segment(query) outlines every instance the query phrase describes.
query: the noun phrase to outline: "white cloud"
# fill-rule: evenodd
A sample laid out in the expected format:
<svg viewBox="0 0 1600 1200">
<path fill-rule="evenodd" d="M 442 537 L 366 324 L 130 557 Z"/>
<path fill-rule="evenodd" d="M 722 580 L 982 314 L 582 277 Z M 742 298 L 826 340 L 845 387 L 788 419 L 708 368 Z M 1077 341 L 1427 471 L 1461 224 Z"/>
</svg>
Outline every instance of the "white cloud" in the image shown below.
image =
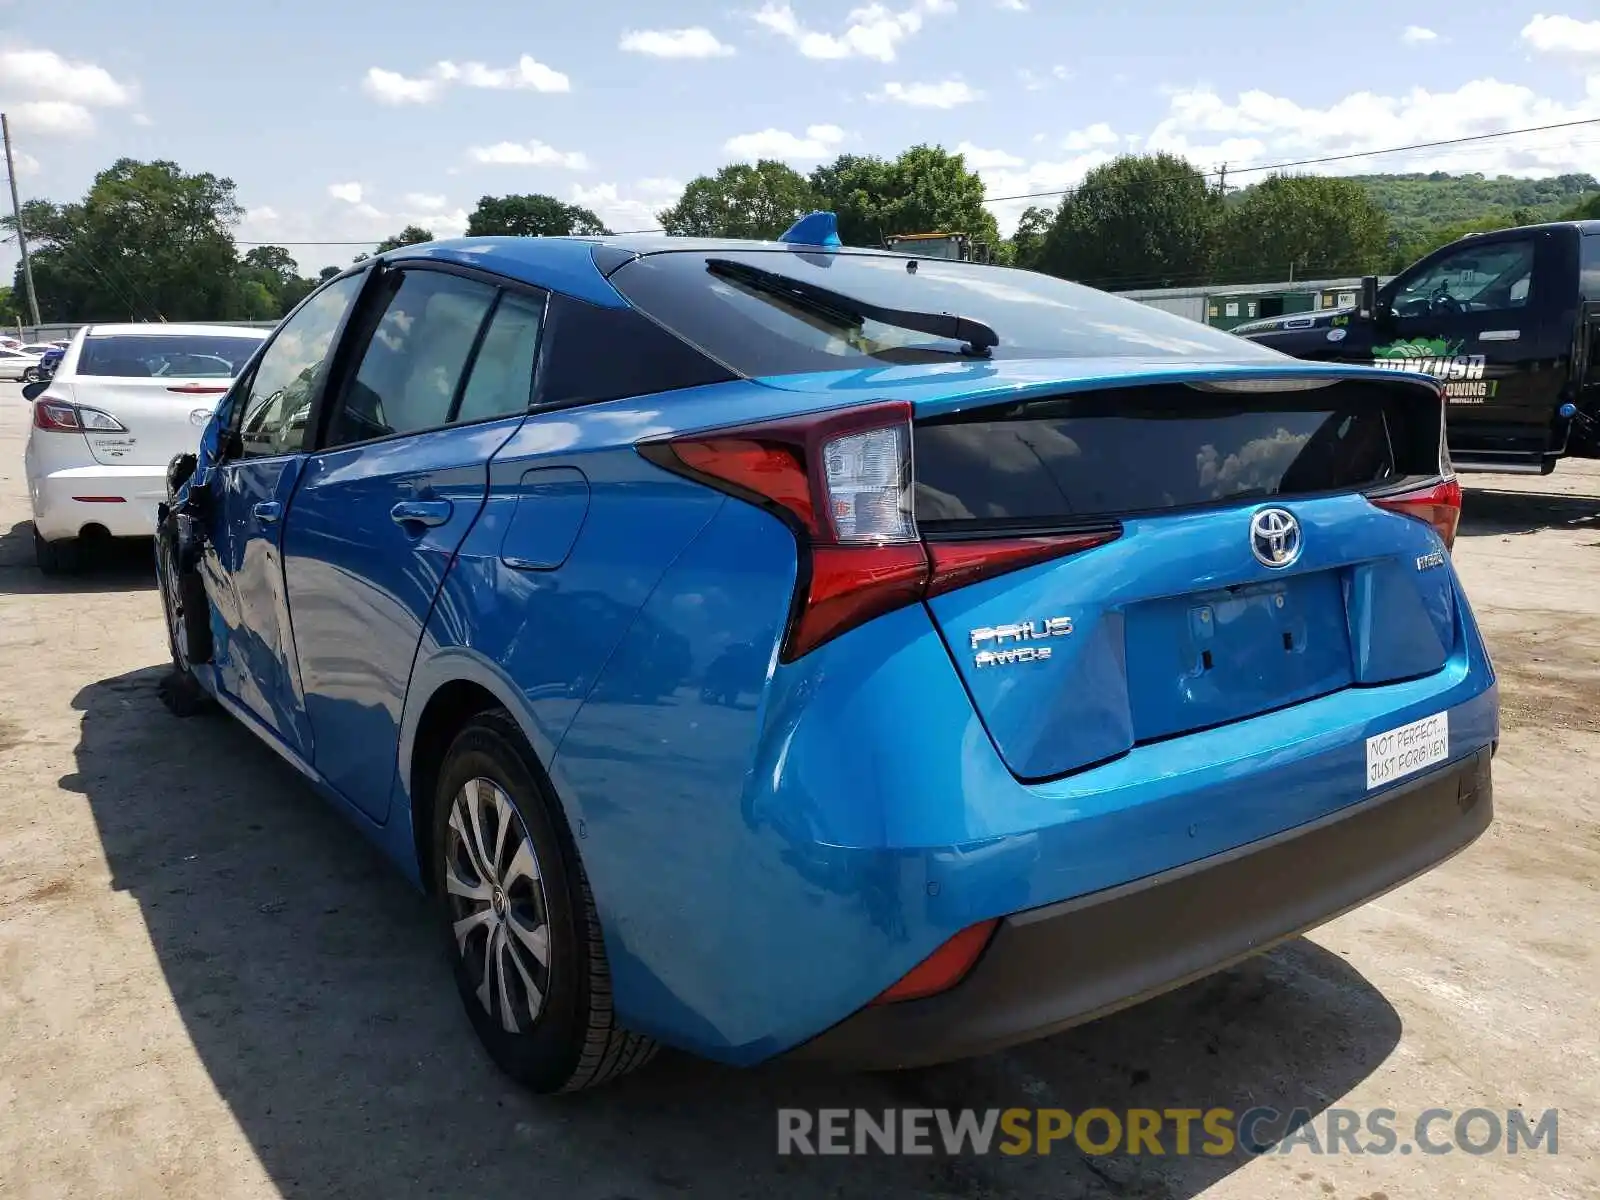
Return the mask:
<svg viewBox="0 0 1600 1200">
<path fill-rule="evenodd" d="M 1100 122 L 1083 129 L 1070 132 L 1062 141 L 1062 147 L 1070 151 L 1080 151 L 1109 148 L 1117 145 L 1121 140 L 1108 123 Z"/>
<path fill-rule="evenodd" d="M 1411 45 L 1419 45 L 1437 41 L 1439 36 L 1434 30 L 1425 27 L 1410 25 L 1405 28 L 1401 35 L 1401 40 L 1405 43 Z"/>
<path fill-rule="evenodd" d="M 1534 50 L 1543 53 L 1581 57 L 1600 57 L 1600 20 L 1582 21 L 1569 16 L 1537 14 L 1521 30 L 1521 38 Z"/>
<path fill-rule="evenodd" d="M 742 159 L 823 159 L 834 153 L 845 138 L 845 132 L 836 125 L 814 125 L 807 128 L 804 137 L 773 128 L 729 138 L 724 147 L 725 151 Z"/>
<path fill-rule="evenodd" d="M 1249 165 L 1386 149 L 1420 141 L 1442 141 L 1600 116 L 1600 75 L 1589 80 L 1589 98 L 1572 106 L 1540 95 L 1527 87 L 1491 79 L 1473 80 L 1448 93 L 1415 88 L 1397 97 L 1358 91 L 1325 108 L 1308 107 L 1257 89 L 1239 94 L 1231 104 L 1208 88 L 1183 89 L 1170 95 L 1168 116 L 1153 130 L 1145 149 L 1181 152 L 1198 162 Z M 1343 173 L 1441 170 L 1532 175 L 1595 169 L 1594 154 L 1574 144 L 1569 130 L 1541 133 L 1319 165 L 1316 169 Z"/>
<path fill-rule="evenodd" d="M 576 171 L 589 170 L 589 161 L 583 152 L 562 152 L 535 139 L 524 143 L 502 142 L 487 146 L 469 148 L 468 156 L 473 162 L 492 165 L 554 166 Z"/>
<path fill-rule="evenodd" d="M 592 210 L 609 229 L 619 232 L 646 231 L 659 228 L 658 213 L 674 204 L 682 195 L 685 185 L 677 180 L 666 177 L 639 180 L 625 190 L 613 183 L 598 184 L 592 187 L 574 185 L 570 193 L 570 202 Z"/>
<path fill-rule="evenodd" d="M 1006 11 L 1019 12 L 1025 12 L 1029 11 L 1030 7 L 1028 0 L 995 0 L 996 7 Z"/>
<path fill-rule="evenodd" d="M 95 124 L 93 115 L 87 107 L 77 103 L 58 100 L 42 100 L 23 103 L 12 108 L 10 115 L 17 128 L 27 131 L 61 135 L 79 135 L 91 133 Z"/>
<path fill-rule="evenodd" d="M 403 202 L 410 207 L 428 211 L 444 209 L 448 202 L 447 197 L 440 195 L 417 193 L 408 193 L 403 198 Z"/>
<path fill-rule="evenodd" d="M 395 105 L 407 103 L 427 103 L 436 98 L 442 87 L 437 79 L 413 79 L 396 72 L 377 67 L 371 67 L 362 82 L 363 90 L 381 102 Z"/>
<path fill-rule="evenodd" d="M 153 119 L 146 113 L 139 112 L 132 115 L 131 120 L 136 126 L 145 127 L 151 127 L 154 123 Z"/>
<path fill-rule="evenodd" d="M 571 90 L 570 77 L 523 53 L 514 67 L 492 68 L 480 62 L 457 63 L 447 60 L 437 62 L 425 76 L 411 77 L 380 67 L 369 68 L 362 82 L 363 90 L 380 102 L 395 105 L 410 103 L 429 103 L 439 98 L 448 86 L 457 85 L 475 88 L 501 90 L 530 90 L 546 93 L 565 93 Z"/>
<path fill-rule="evenodd" d="M 449 62 L 441 62 L 436 68 L 442 79 L 453 82 L 458 80 L 466 86 L 474 88 L 532 90 L 544 93 L 565 93 L 571 90 L 570 78 L 524 53 L 515 67 L 494 69 L 477 62 L 467 62 L 459 66 Z"/>
<path fill-rule="evenodd" d="M 37 49 L 11 49 L 0 53 L 0 92 L 27 99 L 64 101 L 87 107 L 121 107 L 133 100 L 133 88 L 118 81 L 106 70 L 90 63 L 72 62 L 49 50 Z"/>
<path fill-rule="evenodd" d="M 358 182 L 330 184 L 327 189 L 329 195 L 335 199 L 351 204 L 360 204 L 363 197 L 363 186 Z"/>
<path fill-rule="evenodd" d="M 978 171 L 1021 167 L 1025 165 L 1025 160 L 1002 150 L 981 148 L 968 141 L 963 141 L 956 148 L 970 170 Z"/>
<path fill-rule="evenodd" d="M 625 31 L 618 46 L 621 50 L 655 57 L 700 59 L 734 55 L 734 48 L 722 42 L 710 31 L 702 26 L 670 30 L 655 30 Z"/>
<path fill-rule="evenodd" d="M 872 98 L 890 100 L 911 106 L 944 109 L 950 109 L 981 99 L 982 93 L 972 88 L 964 81 L 952 79 L 936 83 L 911 83 L 887 82 L 879 93 L 875 93 Z"/>
<path fill-rule="evenodd" d="M 1046 73 L 1038 72 L 1026 67 L 1017 69 L 1017 78 L 1028 91 L 1041 91 L 1050 87 L 1052 83 L 1066 81 L 1072 77 L 1072 72 L 1063 65 L 1055 65 Z"/>
<path fill-rule="evenodd" d="M 430 230 L 439 239 L 463 235 L 470 215 L 463 207 L 421 210 L 411 202 L 419 197 L 407 194 L 396 208 L 363 200 L 352 203 L 342 197 L 303 209 L 281 209 L 270 204 L 248 205 L 237 234 L 241 243 L 258 242 L 283 246 L 294 257 L 302 274 L 312 274 L 325 265 L 347 265 L 359 250 L 370 252 L 377 242 L 411 224 Z M 349 243 L 340 245 L 324 244 L 332 242 Z"/>
<path fill-rule="evenodd" d="M 922 29 L 925 15 L 948 14 L 956 9 L 953 0 L 912 0 L 911 6 L 897 12 L 877 0 L 851 11 L 847 16 L 848 26 L 838 35 L 813 30 L 802 25 L 789 4 L 770 0 L 751 17 L 756 23 L 794 43 L 803 56 L 821 61 L 861 57 L 887 62 L 895 60 L 899 44 Z"/>
</svg>

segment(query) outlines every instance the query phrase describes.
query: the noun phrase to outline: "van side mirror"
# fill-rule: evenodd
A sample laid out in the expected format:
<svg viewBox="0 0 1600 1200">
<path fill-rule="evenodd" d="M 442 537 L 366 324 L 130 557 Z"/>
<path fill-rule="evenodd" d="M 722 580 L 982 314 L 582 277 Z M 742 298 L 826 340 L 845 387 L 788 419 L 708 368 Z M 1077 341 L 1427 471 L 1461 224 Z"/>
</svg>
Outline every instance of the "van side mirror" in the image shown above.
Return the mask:
<svg viewBox="0 0 1600 1200">
<path fill-rule="evenodd" d="M 1361 318 L 1372 320 L 1376 318 L 1378 313 L 1378 279 L 1375 275 L 1362 277 L 1359 310 Z"/>
<path fill-rule="evenodd" d="M 21 390 L 22 397 L 31 403 L 49 387 L 49 380 L 38 380 L 24 385 Z"/>
</svg>

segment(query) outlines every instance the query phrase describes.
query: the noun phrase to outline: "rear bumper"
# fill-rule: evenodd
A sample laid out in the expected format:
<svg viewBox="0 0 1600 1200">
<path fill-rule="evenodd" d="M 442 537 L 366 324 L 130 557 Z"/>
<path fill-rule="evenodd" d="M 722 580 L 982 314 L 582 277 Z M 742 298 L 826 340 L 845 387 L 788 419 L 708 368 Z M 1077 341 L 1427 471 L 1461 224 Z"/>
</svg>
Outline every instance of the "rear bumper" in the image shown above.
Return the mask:
<svg viewBox="0 0 1600 1200">
<path fill-rule="evenodd" d="M 101 526 L 113 537 L 150 537 L 155 533 L 157 505 L 166 498 L 166 472 L 164 467 L 117 467 L 96 465 L 64 469 L 29 479 L 35 527 L 47 541 L 75 537 L 87 526 Z"/>
<path fill-rule="evenodd" d="M 1193 981 L 1332 919 L 1415 877 L 1470 845 L 1492 821 L 1491 749 L 1483 748 L 1470 757 L 1302 826 L 1148 878 L 1005 918 L 972 972 L 953 990 L 927 999 L 866 1008 L 789 1053 L 791 1058 L 861 1069 L 913 1067 L 978 1055 L 1067 1029 Z"/>
</svg>

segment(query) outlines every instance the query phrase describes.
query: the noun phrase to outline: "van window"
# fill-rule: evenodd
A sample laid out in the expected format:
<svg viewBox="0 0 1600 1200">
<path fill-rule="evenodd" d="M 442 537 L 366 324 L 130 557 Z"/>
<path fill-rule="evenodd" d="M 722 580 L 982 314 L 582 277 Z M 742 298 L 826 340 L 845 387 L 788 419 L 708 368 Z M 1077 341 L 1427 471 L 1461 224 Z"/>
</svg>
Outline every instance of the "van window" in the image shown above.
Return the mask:
<svg viewBox="0 0 1600 1200">
<path fill-rule="evenodd" d="M 1467 244 L 1424 267 L 1414 275 L 1402 281 L 1395 294 L 1393 309 L 1400 316 L 1517 310 L 1528 305 L 1535 259 L 1535 243 L 1527 238 L 1486 244 Z"/>
</svg>

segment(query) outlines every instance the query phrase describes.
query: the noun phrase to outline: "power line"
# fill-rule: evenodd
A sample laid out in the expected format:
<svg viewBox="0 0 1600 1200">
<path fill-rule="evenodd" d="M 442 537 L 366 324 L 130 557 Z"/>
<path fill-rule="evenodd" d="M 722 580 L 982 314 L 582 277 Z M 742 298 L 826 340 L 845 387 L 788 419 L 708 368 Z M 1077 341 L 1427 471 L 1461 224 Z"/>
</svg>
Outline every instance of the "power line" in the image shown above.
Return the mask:
<svg viewBox="0 0 1600 1200">
<path fill-rule="evenodd" d="M 1600 124 L 1600 116 L 1525 128 L 1425 142 L 1365 151 L 1345 153 L 1245 167 L 1223 167 L 1216 171 L 1200 173 L 1203 178 L 1225 178 L 1228 173 L 1240 174 L 1279 171 L 1291 168 L 1418 151 L 1536 133 Z M 983 203 L 995 203 L 1070 195 L 1075 189 L 1070 188 L 988 198 Z"/>
</svg>

